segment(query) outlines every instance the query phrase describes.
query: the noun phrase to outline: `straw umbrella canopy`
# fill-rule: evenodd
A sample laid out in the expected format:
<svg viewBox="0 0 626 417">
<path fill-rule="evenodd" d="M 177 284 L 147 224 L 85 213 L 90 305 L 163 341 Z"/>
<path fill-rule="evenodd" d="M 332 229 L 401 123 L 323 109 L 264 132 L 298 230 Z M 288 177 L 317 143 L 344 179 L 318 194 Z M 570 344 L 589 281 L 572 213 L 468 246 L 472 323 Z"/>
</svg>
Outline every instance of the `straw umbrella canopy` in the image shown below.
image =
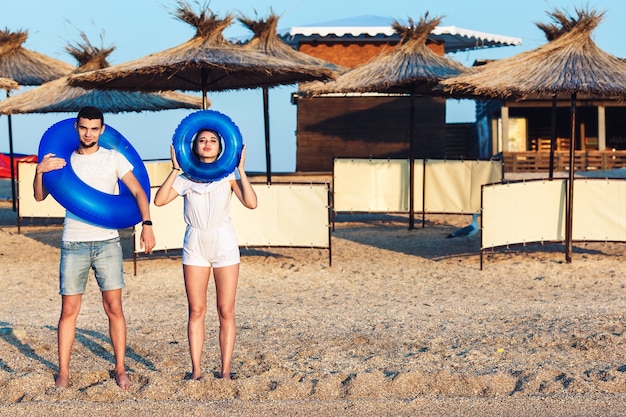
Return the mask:
<svg viewBox="0 0 626 417">
<path fill-rule="evenodd" d="M 21 85 L 39 85 L 45 82 L 58 78 L 71 72 L 75 68 L 70 64 L 27 49 L 22 46 L 28 36 L 28 31 L 12 32 L 8 30 L 0 30 L 0 77 L 11 78 Z M 14 159 L 11 116 L 8 115 L 8 124 L 9 146 L 13 211 L 16 211 L 16 203 Z M 7 89 L 7 98 L 10 93 Z"/>
<path fill-rule="evenodd" d="M 442 89 L 452 94 L 458 94 L 501 99 L 516 99 L 532 96 L 554 96 L 567 93 L 571 101 L 571 119 L 568 196 L 566 206 L 566 261 L 571 263 L 572 245 L 572 232 L 573 190 L 576 125 L 576 94 L 582 94 L 612 98 L 624 97 L 626 93 L 626 63 L 600 49 L 591 38 L 591 34 L 603 18 L 604 12 L 576 9 L 576 17 L 570 17 L 564 12 L 557 10 L 549 14 L 561 25 L 544 26 L 546 34 L 553 34 L 555 39 L 535 49 L 521 53 L 512 57 L 490 63 L 474 74 L 457 76 L 441 82 Z"/>
<path fill-rule="evenodd" d="M 436 54 L 427 46 L 428 36 L 441 23 L 442 17 L 434 18 L 429 18 L 427 12 L 416 25 L 410 17 L 406 26 L 395 20 L 392 27 L 400 35 L 400 45 L 388 53 L 384 53 L 368 62 L 349 71 L 339 77 L 334 81 L 324 83 L 311 83 L 302 94 L 309 95 L 317 95 L 329 93 L 349 93 L 356 92 L 361 93 L 372 92 L 393 93 L 434 94 L 433 88 L 441 80 L 461 74 L 470 70 L 459 62 Z"/>
<path fill-rule="evenodd" d="M 151 93 L 87 89 L 71 86 L 68 81 L 77 74 L 81 74 L 94 70 L 108 67 L 107 57 L 114 51 L 115 47 L 99 48 L 92 45 L 84 34 L 80 34 L 84 42 L 74 45 L 70 45 L 65 48 L 78 62 L 79 66 L 71 74 L 52 81 L 47 82 L 31 90 L 14 96 L 0 102 L 0 114 L 48 113 L 55 112 L 74 112 L 87 105 L 97 106 L 108 113 L 155 111 L 178 108 L 198 109 L 202 107 L 202 98 L 175 92 L 167 92 Z"/>
<path fill-rule="evenodd" d="M 113 89 L 136 91 L 160 91 L 169 90 L 202 91 L 202 97 L 206 100 L 207 91 L 224 91 L 242 89 L 253 89 L 264 86 L 269 87 L 288 84 L 303 80 L 309 81 L 327 79 L 327 72 L 321 68 L 314 70 L 309 66 L 305 66 L 267 56 L 259 52 L 244 49 L 226 40 L 222 33 L 233 22 L 233 15 L 228 15 L 222 19 L 218 18 L 208 7 L 204 7 L 199 13 L 195 13 L 187 2 L 179 1 L 179 6 L 174 13 L 177 18 L 195 27 L 197 32 L 193 38 L 175 47 L 115 66 L 72 77 L 71 84 L 88 88 Z"/>
<path fill-rule="evenodd" d="M 310 66 L 313 71 L 318 71 L 321 69 L 326 75 L 328 79 L 334 79 L 337 72 L 345 72 L 347 69 L 335 65 L 307 54 L 302 53 L 295 50 L 283 42 L 277 35 L 277 27 L 279 18 L 275 13 L 271 13 L 266 19 L 251 19 L 243 16 L 238 19 L 241 23 L 253 32 L 253 37 L 241 48 L 261 52 L 268 55 L 274 57 L 301 65 L 306 67 Z M 270 142 L 269 119 L 269 109 L 268 86 L 262 86 L 264 113 L 265 140 L 266 160 L 266 175 L 267 183 L 271 184 L 271 165 Z"/>
<path fill-rule="evenodd" d="M 419 94 L 426 95 L 438 94 L 432 89 L 443 79 L 458 75 L 468 71 L 467 67 L 458 62 L 436 54 L 427 47 L 428 36 L 441 21 L 443 17 L 429 18 L 427 11 L 416 25 L 409 17 L 409 25 L 403 25 L 394 20 L 393 28 L 400 36 L 400 45 L 388 53 L 384 53 L 368 62 L 347 72 L 336 79 L 327 83 L 312 83 L 302 91 L 303 95 L 312 96 L 333 93 L 371 92 L 390 93 L 402 93 L 410 95 L 409 163 L 409 228 L 414 229 L 414 152 L 415 120 L 415 96 Z"/>
<path fill-rule="evenodd" d="M 28 35 L 28 31 L 11 32 L 7 30 L 0 30 L 0 77 L 11 78 L 16 81 L 21 85 L 39 85 L 43 83 L 60 77 L 72 72 L 75 68 L 70 64 L 24 48 L 22 45 L 26 40 Z"/>
<path fill-rule="evenodd" d="M 576 10 L 577 18 L 565 17 L 564 12 L 556 11 L 549 14 L 558 21 L 563 23 L 559 26 L 542 25 L 549 39 L 551 35 L 553 40 L 535 49 L 523 52 L 512 57 L 490 62 L 474 73 L 461 75 L 440 81 L 443 90 L 453 95 L 458 94 L 469 96 L 502 99 L 518 99 L 530 96 L 541 96 L 556 94 L 587 94 L 606 97 L 622 97 L 626 92 L 626 63 L 600 49 L 591 38 L 592 31 L 597 27 L 604 15 L 596 11 Z"/>
</svg>

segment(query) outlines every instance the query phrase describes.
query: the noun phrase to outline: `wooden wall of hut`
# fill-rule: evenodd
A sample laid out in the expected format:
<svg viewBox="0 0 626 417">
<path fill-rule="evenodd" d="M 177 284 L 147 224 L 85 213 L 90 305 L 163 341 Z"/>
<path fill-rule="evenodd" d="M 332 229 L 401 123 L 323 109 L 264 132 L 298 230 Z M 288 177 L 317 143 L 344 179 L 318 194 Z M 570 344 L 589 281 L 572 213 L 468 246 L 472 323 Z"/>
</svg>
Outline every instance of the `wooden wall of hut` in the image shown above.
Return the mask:
<svg viewBox="0 0 626 417">
<path fill-rule="evenodd" d="M 332 171 L 334 159 L 338 157 L 370 158 L 409 158 L 410 100 L 408 96 L 330 97 L 298 98 L 297 113 L 297 139 L 296 172 L 311 172 Z M 446 151 L 445 99 L 433 97 L 417 97 L 415 108 L 415 137 L 414 158 L 446 158 Z"/>
<path fill-rule="evenodd" d="M 445 159 L 458 160 L 479 159 L 479 155 L 477 131 L 477 127 L 475 123 L 448 123 L 446 126 L 446 144 Z"/>
<path fill-rule="evenodd" d="M 370 40 L 366 42 L 362 41 L 358 42 L 342 41 L 341 42 L 315 41 L 300 44 L 298 50 L 314 57 L 348 68 L 352 68 L 365 63 L 375 58 L 384 53 L 390 52 L 398 45 L 397 41 Z M 441 43 L 427 42 L 428 48 L 438 55 L 443 56 L 445 52 L 445 45 Z"/>
</svg>

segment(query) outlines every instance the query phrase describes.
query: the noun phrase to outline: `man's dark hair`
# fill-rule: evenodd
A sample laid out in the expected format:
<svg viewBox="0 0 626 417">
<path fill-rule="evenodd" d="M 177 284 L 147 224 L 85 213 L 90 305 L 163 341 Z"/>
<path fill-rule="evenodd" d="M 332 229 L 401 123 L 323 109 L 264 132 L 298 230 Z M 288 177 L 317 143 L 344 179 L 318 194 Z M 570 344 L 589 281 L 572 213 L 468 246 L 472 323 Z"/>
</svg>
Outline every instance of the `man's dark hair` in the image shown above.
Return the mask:
<svg viewBox="0 0 626 417">
<path fill-rule="evenodd" d="M 104 117 L 102 112 L 99 108 L 92 106 L 86 106 L 81 108 L 77 116 L 76 121 L 77 123 L 80 118 L 84 118 L 92 120 L 96 119 L 100 119 L 102 125 L 104 125 Z"/>
</svg>

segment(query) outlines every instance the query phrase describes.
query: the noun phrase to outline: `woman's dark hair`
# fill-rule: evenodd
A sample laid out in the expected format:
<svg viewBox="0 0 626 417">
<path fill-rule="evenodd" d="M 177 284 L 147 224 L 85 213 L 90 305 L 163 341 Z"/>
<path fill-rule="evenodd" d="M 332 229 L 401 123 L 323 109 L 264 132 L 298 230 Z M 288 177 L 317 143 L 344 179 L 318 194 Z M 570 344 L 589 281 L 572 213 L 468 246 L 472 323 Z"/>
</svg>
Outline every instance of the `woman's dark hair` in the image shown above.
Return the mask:
<svg viewBox="0 0 626 417">
<path fill-rule="evenodd" d="M 221 136 L 217 131 L 210 129 L 200 129 L 196 134 L 193 139 L 191 145 L 192 149 L 192 153 L 196 158 L 200 158 L 199 157 L 197 150 L 197 140 L 201 133 L 204 132 L 210 132 L 214 134 L 218 140 L 219 147 L 218 150 L 218 159 L 222 152 L 222 146 L 223 140 Z"/>
</svg>

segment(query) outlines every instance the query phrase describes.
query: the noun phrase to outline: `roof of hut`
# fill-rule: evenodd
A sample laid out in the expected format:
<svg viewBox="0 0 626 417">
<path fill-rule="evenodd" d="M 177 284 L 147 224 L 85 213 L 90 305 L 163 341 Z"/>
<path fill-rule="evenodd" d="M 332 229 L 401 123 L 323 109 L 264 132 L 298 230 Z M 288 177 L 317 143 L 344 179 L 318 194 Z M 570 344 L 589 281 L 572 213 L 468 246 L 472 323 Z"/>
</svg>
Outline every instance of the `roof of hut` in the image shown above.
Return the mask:
<svg viewBox="0 0 626 417">
<path fill-rule="evenodd" d="M 297 49 L 298 45 L 318 41 L 323 42 L 378 43 L 387 43 L 399 40 L 397 32 L 393 29 L 393 23 L 397 20 L 386 16 L 363 15 L 337 19 L 321 23 L 306 25 L 295 26 L 278 30 L 279 37 L 289 45 Z M 446 53 L 474 50 L 489 48 L 520 45 L 523 41 L 518 38 L 488 33 L 452 26 L 438 26 L 430 33 L 429 38 L 436 42 L 442 42 Z M 407 21 L 401 20 L 401 24 L 408 25 Z"/>
</svg>

